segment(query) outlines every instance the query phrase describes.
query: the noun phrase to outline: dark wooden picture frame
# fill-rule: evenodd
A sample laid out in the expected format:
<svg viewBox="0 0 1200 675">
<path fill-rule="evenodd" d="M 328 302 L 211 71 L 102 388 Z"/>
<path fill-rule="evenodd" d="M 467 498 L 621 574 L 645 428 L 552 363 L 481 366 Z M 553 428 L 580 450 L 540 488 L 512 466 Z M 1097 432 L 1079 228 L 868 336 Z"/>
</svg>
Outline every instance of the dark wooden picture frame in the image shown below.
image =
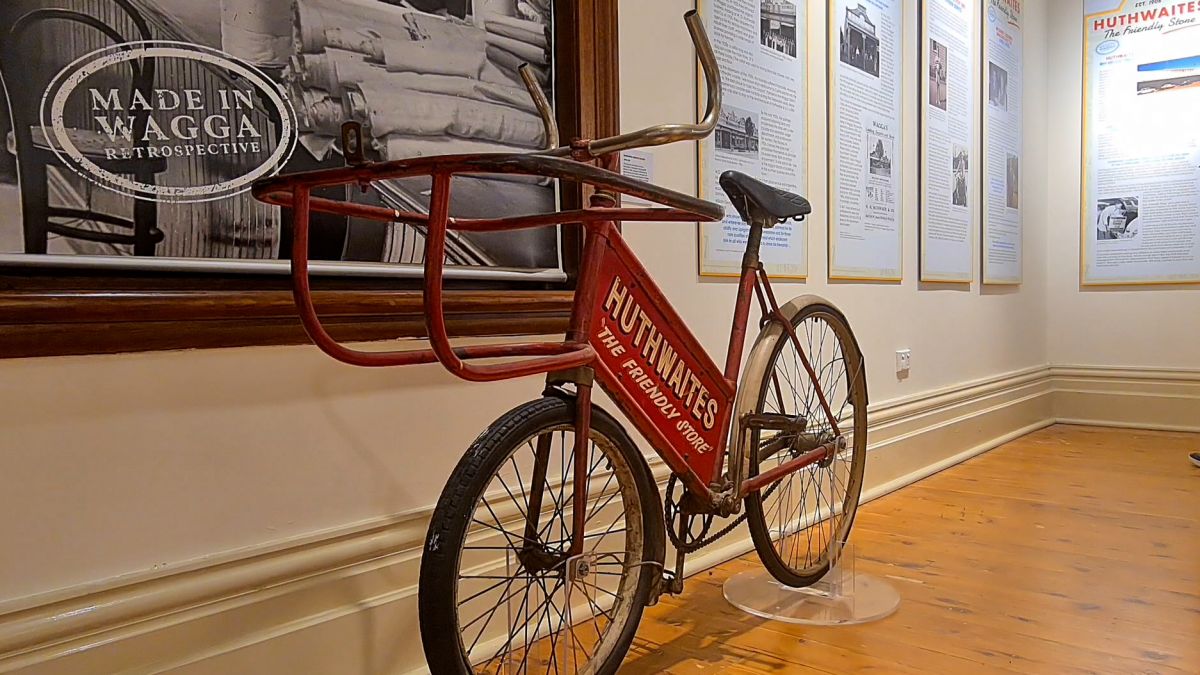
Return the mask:
<svg viewBox="0 0 1200 675">
<path fill-rule="evenodd" d="M 287 277 L 252 275 L 210 275 L 17 269 L 0 267 L 0 358 L 36 357 L 180 349 L 300 344 L 308 342 L 293 305 Z M 556 0 L 556 83 L 558 122 L 564 139 L 604 137 L 619 132 L 617 0 Z M 551 333 L 565 330 L 581 244 L 577 226 L 564 225 L 564 265 L 571 280 L 563 284 L 518 287 L 500 282 L 447 283 L 447 321 L 452 332 L 460 336 Z M 317 305 L 338 340 L 377 340 L 425 335 L 419 280 L 329 278 L 318 281 Z M 577 185 L 563 184 L 561 197 L 564 210 L 579 207 L 587 195 Z"/>
</svg>

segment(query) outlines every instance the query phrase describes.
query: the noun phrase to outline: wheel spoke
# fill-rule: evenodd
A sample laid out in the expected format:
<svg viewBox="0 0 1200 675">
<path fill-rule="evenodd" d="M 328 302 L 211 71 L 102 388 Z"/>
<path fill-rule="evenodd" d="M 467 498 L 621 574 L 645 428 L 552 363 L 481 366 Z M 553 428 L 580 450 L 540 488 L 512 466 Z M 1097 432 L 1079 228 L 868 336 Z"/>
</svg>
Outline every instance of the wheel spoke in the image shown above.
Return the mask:
<svg viewBox="0 0 1200 675">
<path fill-rule="evenodd" d="M 509 487 L 501 474 L 497 473 L 497 478 L 500 482 L 503 488 L 508 495 L 511 501 L 515 504 L 523 519 L 527 519 L 528 515 L 526 512 L 525 505 L 527 501 L 523 502 L 517 499 L 512 491 Z"/>
<path fill-rule="evenodd" d="M 620 495 L 620 491 L 615 491 L 610 494 L 603 504 L 601 504 L 592 509 L 585 519 L 585 524 L 606 507 L 615 498 Z M 606 484 L 599 493 L 602 497 L 608 486 L 607 482 Z"/>
<path fill-rule="evenodd" d="M 594 553 L 603 539 L 605 537 L 609 534 L 614 532 L 617 524 L 625 518 L 625 513 L 618 513 L 616 517 L 605 531 L 600 534 L 598 539 L 592 546 L 588 553 Z"/>
<path fill-rule="evenodd" d="M 480 639 L 484 634 L 488 625 L 500 607 L 505 603 L 515 597 L 516 593 L 510 595 L 508 592 L 511 585 L 516 578 L 510 580 L 503 594 L 502 600 L 491 609 L 487 619 L 481 627 L 479 632 L 467 651 L 468 654 L 473 651 Z M 465 633 L 468 628 L 484 616 L 481 615 L 467 625 L 462 627 L 460 633 Z M 526 589 L 529 589 L 527 584 Z"/>
<path fill-rule="evenodd" d="M 511 537 L 524 542 L 536 546 L 541 542 L 529 539 L 522 535 L 517 534 L 504 529 L 502 527 L 472 518 L 472 522 L 495 531 L 502 533 L 510 543 L 509 550 L 516 550 L 511 545 L 512 540 Z"/>
<path fill-rule="evenodd" d="M 514 627 L 512 631 L 508 633 L 507 639 L 497 652 L 487 663 L 489 663 L 497 658 L 502 654 L 507 655 L 513 639 L 520 628 Z M 532 583 L 526 585 L 521 604 L 517 610 L 517 614 L 522 614 L 527 606 L 530 591 L 533 585 Z M 493 614 L 502 605 L 498 604 L 493 610 Z M 480 636 L 483 636 L 483 629 L 481 629 Z M 486 629 L 486 621 L 484 626 Z"/>
<path fill-rule="evenodd" d="M 458 602 L 460 607 L 474 599 L 483 595 L 506 583 L 511 584 L 515 577 L 506 577 L 483 590 L 476 593 L 465 599 Z"/>
</svg>

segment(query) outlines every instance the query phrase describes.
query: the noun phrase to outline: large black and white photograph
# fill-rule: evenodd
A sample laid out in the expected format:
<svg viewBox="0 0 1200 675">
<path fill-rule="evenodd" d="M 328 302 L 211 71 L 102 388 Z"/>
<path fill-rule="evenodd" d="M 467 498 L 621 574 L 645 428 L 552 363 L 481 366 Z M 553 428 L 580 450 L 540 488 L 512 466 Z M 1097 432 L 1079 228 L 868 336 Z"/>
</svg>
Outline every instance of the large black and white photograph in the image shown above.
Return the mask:
<svg viewBox="0 0 1200 675">
<path fill-rule="evenodd" d="M 952 162 L 953 187 L 951 197 L 952 206 L 963 207 L 968 206 L 969 196 L 969 152 L 966 147 L 955 144 L 953 147 Z"/>
<path fill-rule="evenodd" d="M 762 46 L 793 58 L 797 57 L 797 5 L 789 0 L 760 0 L 760 39 Z"/>
<path fill-rule="evenodd" d="M 24 264 L 70 264 L 224 271 L 284 265 L 290 248 L 289 214 L 254 200 L 248 189 L 259 177 L 341 166 L 340 126 L 349 119 L 363 124 L 367 158 L 381 161 L 466 152 L 530 152 L 547 142 L 540 116 L 517 68 L 528 62 L 544 92 L 553 101 L 551 0 L 7 0 L 0 4 L 0 75 L 4 83 L 0 129 L 10 140 L 0 156 L 0 260 Z M 416 274 L 424 258 L 421 228 L 314 214 L 310 256 L 325 272 Z M 561 278 L 558 230 L 551 227 L 507 233 L 450 233 L 447 262 L 486 275 L 536 271 Z M 558 189 L 551 181 L 518 177 L 462 177 L 455 180 L 451 211 L 457 217 L 491 217 L 553 211 Z M 367 195 L 344 187 L 323 195 L 427 213 L 431 180 L 415 178 L 377 183 Z"/>
<path fill-rule="evenodd" d="M 929 104 L 944 111 L 948 110 L 948 92 L 947 87 L 948 65 L 948 51 L 946 46 L 930 38 L 929 43 L 930 47 L 928 65 Z"/>
<path fill-rule="evenodd" d="M 989 61 L 989 94 L 988 96 L 989 104 L 1001 110 L 1008 110 L 1008 72 L 997 64 Z"/>
<path fill-rule="evenodd" d="M 718 122 L 714 135 L 716 150 L 723 152 L 755 157 L 759 154 L 759 115 L 755 113 L 724 104 L 718 118 Z"/>
<path fill-rule="evenodd" d="M 1006 159 L 1006 206 L 1010 209 L 1019 209 L 1020 201 L 1019 195 L 1020 189 L 1020 183 L 1019 160 L 1018 156 L 1008 153 Z"/>
<path fill-rule="evenodd" d="M 868 160 L 869 174 L 889 178 L 892 174 L 894 151 L 894 140 L 889 137 L 885 137 L 868 130 L 867 134 Z"/>
<path fill-rule="evenodd" d="M 1128 240 L 1136 239 L 1140 233 L 1139 212 L 1140 197 L 1135 196 L 1101 198 L 1096 205 L 1095 235 L 1097 241 Z"/>
<path fill-rule="evenodd" d="M 876 77 L 880 77 L 880 42 L 877 32 L 878 13 L 873 20 L 870 10 L 864 5 L 860 3 L 853 7 L 847 7 L 839 34 L 840 48 L 840 61 L 869 75 Z"/>
</svg>

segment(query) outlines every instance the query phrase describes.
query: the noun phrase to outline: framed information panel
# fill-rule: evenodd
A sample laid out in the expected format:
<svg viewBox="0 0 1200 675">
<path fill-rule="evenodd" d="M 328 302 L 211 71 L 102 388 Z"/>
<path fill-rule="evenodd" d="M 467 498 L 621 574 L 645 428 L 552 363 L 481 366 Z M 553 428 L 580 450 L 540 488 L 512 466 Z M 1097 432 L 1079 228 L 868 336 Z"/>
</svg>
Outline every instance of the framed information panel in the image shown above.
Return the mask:
<svg viewBox="0 0 1200 675">
<path fill-rule="evenodd" d="M 983 29 L 983 64 L 987 95 L 983 104 L 982 163 L 983 180 L 982 201 L 982 279 L 985 284 L 1018 284 L 1022 282 L 1023 226 L 1020 180 L 1023 157 L 1023 25 L 1022 0 L 987 0 Z"/>
<path fill-rule="evenodd" d="M 699 274 L 706 276 L 738 276 L 749 230 L 718 185 L 719 175 L 728 170 L 740 171 L 775 186 L 803 195 L 808 195 L 807 3 L 784 0 L 700 0 L 698 5 L 713 45 L 722 74 L 723 106 L 716 131 L 699 144 L 699 195 L 726 207 L 726 218 L 721 222 L 699 224 Z M 804 279 L 808 274 L 808 229 L 805 223 L 787 222 L 764 232 L 760 257 L 773 277 Z M 700 105 L 704 105 L 704 92 L 699 89 Z"/>
<path fill-rule="evenodd" d="M 921 31 L 920 172 L 920 204 L 919 221 L 920 277 L 922 281 L 970 283 L 974 278 L 973 182 L 971 178 L 972 150 L 976 127 L 975 104 L 976 100 L 975 67 L 977 62 L 975 38 L 977 0 L 922 0 L 920 13 Z"/>
<path fill-rule="evenodd" d="M 1200 132 L 1195 123 L 1200 105 L 1200 2 L 1164 2 L 1160 0 L 1086 0 L 1084 26 L 1083 152 L 1081 218 L 1081 282 L 1086 285 L 1178 283 L 1200 283 Z"/>
<path fill-rule="evenodd" d="M 832 279 L 901 281 L 903 277 L 902 193 L 903 189 L 903 69 L 904 21 L 902 0 L 836 0 L 831 3 L 828 20 L 829 156 L 829 272 Z"/>
</svg>

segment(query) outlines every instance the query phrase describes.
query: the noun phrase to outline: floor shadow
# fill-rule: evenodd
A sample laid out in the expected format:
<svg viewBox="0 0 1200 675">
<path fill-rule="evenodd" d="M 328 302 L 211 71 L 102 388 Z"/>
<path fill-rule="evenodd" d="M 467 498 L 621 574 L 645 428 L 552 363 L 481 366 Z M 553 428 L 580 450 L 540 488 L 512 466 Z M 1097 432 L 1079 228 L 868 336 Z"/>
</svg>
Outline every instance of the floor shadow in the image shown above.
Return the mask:
<svg viewBox="0 0 1200 675">
<path fill-rule="evenodd" d="M 723 576 L 720 580 L 707 578 L 713 573 L 709 572 L 689 578 L 684 596 L 663 598 L 651 617 L 643 617 L 641 629 L 620 671 L 637 675 L 668 672 L 683 672 L 701 674 L 726 672 L 729 664 L 736 664 L 749 670 L 766 673 L 787 671 L 789 665 L 777 656 L 734 644 L 737 637 L 759 629 L 770 622 L 737 609 L 724 600 L 722 592 Z"/>
</svg>

